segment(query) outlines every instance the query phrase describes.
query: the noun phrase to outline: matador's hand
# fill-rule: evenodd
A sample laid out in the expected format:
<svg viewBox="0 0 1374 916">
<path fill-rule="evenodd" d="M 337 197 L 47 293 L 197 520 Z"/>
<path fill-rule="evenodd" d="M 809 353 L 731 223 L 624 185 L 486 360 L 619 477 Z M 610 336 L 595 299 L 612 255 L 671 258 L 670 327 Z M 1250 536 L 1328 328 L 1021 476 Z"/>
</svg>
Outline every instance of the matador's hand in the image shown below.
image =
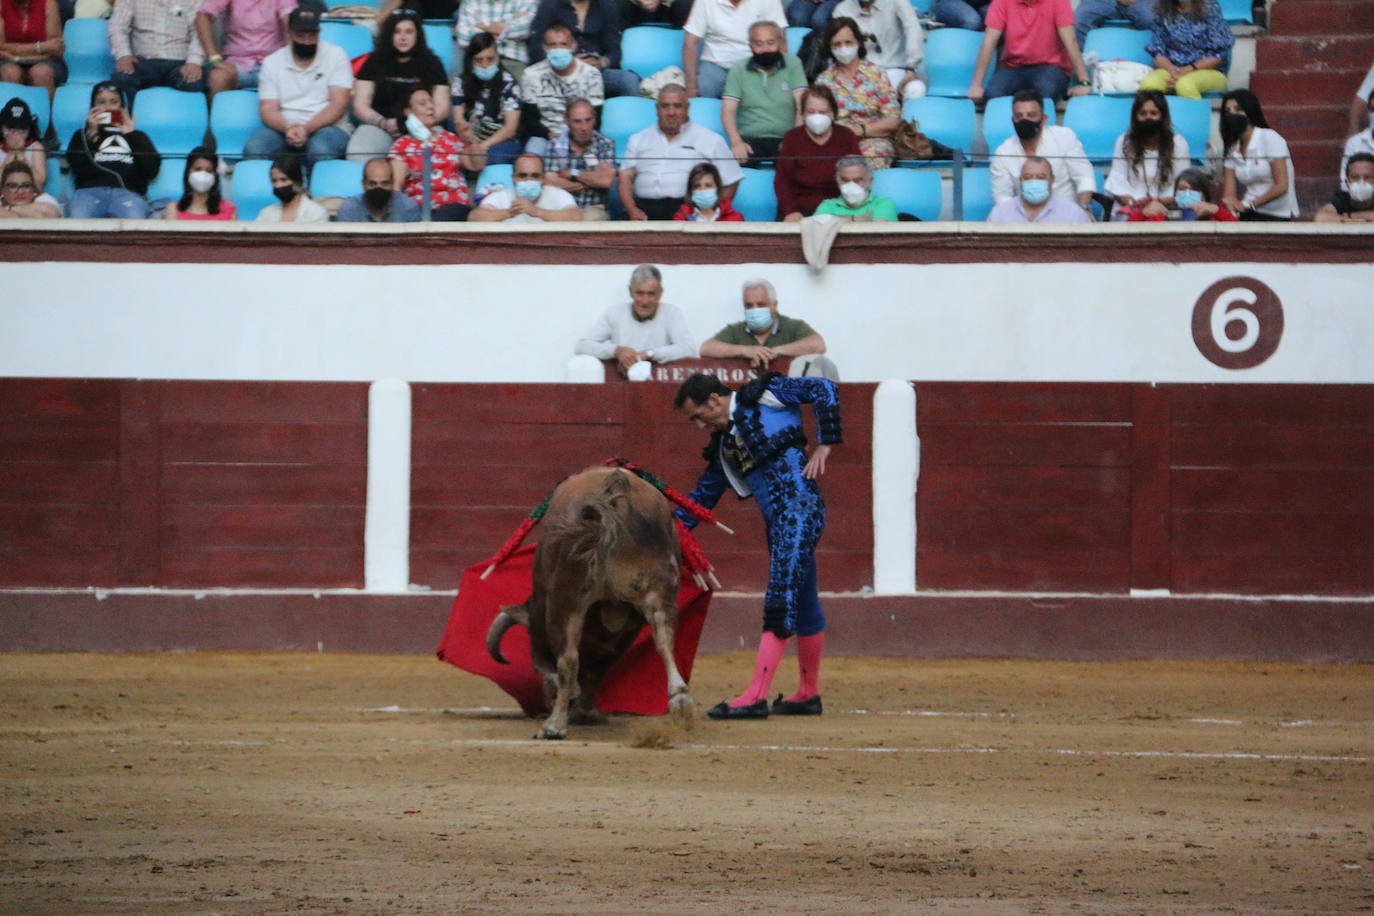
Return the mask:
<svg viewBox="0 0 1374 916">
<path fill-rule="evenodd" d="M 804 469 L 804 477 L 808 479 L 817 479 L 825 472 L 827 459 L 831 449 L 830 445 L 820 444 L 814 450 Z"/>
</svg>

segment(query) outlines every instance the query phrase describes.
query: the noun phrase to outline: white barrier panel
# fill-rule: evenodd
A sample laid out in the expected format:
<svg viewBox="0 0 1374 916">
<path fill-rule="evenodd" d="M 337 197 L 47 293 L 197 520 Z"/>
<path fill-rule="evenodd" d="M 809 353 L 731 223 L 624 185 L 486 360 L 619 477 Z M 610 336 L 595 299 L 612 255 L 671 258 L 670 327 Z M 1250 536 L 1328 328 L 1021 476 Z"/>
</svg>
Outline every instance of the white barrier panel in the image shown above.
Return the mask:
<svg viewBox="0 0 1374 916">
<path fill-rule="evenodd" d="M 409 584 L 409 546 L 411 467 L 411 390 L 407 382 L 392 379 L 374 382 L 369 388 L 367 495 L 364 543 L 364 580 L 367 591 L 407 591 Z"/>
<path fill-rule="evenodd" d="M 1288 382 L 1374 383 L 1374 309 L 1369 309 L 1374 264 L 1116 263 L 1037 263 L 833 265 L 818 277 L 802 264 L 674 265 L 664 267 L 665 300 L 681 306 L 698 341 L 742 317 L 740 285 L 747 278 L 765 276 L 777 287 L 782 313 L 806 320 L 823 335 L 845 381 L 892 379 L 1023 381 Z M 7 297 L 0 307 L 0 376 L 369 381 L 380 378 L 443 382 L 562 382 L 575 343 L 610 303 L 623 301 L 631 265 L 296 265 L 23 263 L 6 264 Z"/>
<path fill-rule="evenodd" d="M 874 592 L 879 595 L 908 595 L 916 592 L 916 492 L 919 463 L 919 446 L 916 423 L 916 398 L 914 386 L 904 381 L 889 380 L 879 384 L 874 394 L 872 442 L 873 542 Z"/>
</svg>

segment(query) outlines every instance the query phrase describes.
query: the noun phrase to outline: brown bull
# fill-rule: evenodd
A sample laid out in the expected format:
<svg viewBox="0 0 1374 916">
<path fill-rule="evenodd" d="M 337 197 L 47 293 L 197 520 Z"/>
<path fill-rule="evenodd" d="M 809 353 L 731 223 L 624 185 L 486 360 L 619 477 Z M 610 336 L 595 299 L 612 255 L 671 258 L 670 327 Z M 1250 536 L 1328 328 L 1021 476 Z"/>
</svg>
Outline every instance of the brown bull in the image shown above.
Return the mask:
<svg viewBox="0 0 1374 916">
<path fill-rule="evenodd" d="M 556 488 L 540 525 L 534 560 L 532 595 L 524 604 L 503 609 L 488 630 L 487 647 L 493 659 L 504 664 L 499 642 L 511 625 L 522 624 L 529 629 L 533 665 L 542 678 L 550 715 L 535 738 L 564 739 L 569 721 L 580 725 L 604 720 L 595 705 L 603 677 L 647 623 L 667 672 L 671 711 L 682 714 L 693 706 L 688 689 L 675 664 L 673 652 L 677 620 L 678 542 L 668 502 L 658 490 L 635 475 L 619 469 L 593 468 L 572 476 Z"/>
</svg>

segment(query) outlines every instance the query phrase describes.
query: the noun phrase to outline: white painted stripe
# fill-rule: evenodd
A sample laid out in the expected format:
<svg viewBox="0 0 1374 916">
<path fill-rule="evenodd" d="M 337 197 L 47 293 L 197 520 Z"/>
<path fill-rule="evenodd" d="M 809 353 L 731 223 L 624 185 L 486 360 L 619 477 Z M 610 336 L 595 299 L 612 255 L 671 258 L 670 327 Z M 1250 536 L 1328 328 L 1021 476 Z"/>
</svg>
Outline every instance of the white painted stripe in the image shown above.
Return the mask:
<svg viewBox="0 0 1374 916">
<path fill-rule="evenodd" d="M 916 398 L 914 386 L 907 381 L 887 380 L 878 385 L 873 395 L 872 452 L 871 456 L 874 588 L 875 595 L 910 595 L 916 592 L 916 492 L 919 467 L 919 445 L 916 426 Z"/>
<path fill-rule="evenodd" d="M 411 392 L 408 383 L 395 379 L 376 381 L 369 388 L 367 491 L 364 554 L 365 587 L 368 592 L 406 592 L 409 581 L 410 482 L 411 460 Z"/>
</svg>

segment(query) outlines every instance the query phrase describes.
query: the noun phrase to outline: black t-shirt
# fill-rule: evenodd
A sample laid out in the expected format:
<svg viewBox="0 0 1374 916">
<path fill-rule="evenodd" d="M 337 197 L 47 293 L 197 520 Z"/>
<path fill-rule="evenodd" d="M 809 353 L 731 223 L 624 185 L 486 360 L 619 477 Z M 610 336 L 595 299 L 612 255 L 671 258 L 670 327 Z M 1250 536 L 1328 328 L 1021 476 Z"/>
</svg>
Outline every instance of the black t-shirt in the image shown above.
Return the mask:
<svg viewBox="0 0 1374 916">
<path fill-rule="evenodd" d="M 405 61 L 395 59 L 384 65 L 374 52 L 357 72 L 357 79 L 375 82 L 375 87 L 372 108 L 385 118 L 398 118 L 406 106 L 413 91 L 420 88 L 432 90 L 434 86 L 446 86 L 448 79 L 442 63 L 434 53 L 430 52 L 424 56 L 413 54 Z"/>
<path fill-rule="evenodd" d="M 458 0 L 422 0 L 417 6 L 424 20 L 454 20 L 458 5 Z"/>
<path fill-rule="evenodd" d="M 1332 195 L 1331 203 L 1337 213 L 1342 216 L 1349 216 L 1353 213 L 1355 208 L 1352 199 L 1347 191 L 1339 190 Z"/>
</svg>

